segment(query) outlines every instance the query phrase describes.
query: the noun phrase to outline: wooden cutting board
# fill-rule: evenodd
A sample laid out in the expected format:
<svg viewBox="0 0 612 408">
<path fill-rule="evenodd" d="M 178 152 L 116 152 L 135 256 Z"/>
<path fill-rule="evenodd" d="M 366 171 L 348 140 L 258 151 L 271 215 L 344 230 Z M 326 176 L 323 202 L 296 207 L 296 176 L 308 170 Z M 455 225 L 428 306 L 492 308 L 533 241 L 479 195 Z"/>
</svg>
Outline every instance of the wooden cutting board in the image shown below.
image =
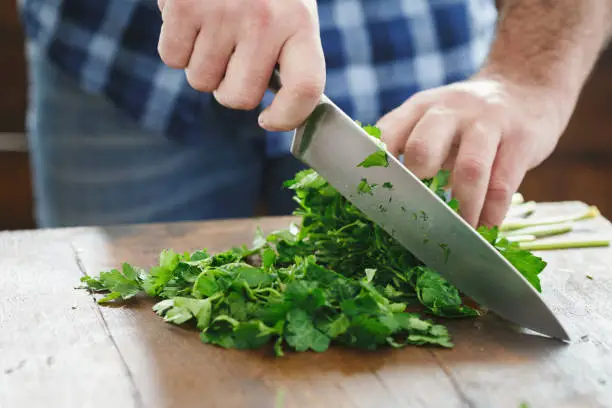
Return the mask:
<svg viewBox="0 0 612 408">
<path fill-rule="evenodd" d="M 152 302 L 145 300 L 119 307 L 97 305 L 86 291 L 74 289 L 83 273 L 94 275 L 127 261 L 146 267 L 155 263 L 162 247 L 183 251 L 204 248 L 215 251 L 251 242 L 257 224 L 267 231 L 288 226 L 290 218 L 264 218 L 257 220 L 243 220 L 100 228 L 78 228 L 0 233 L 0 407 L 164 407 L 266 407 L 333 407 L 387 408 L 396 407 L 498 407 L 518 408 L 522 402 L 527 407 L 612 407 L 612 248 L 568 250 L 540 253 L 550 263 L 542 277 L 543 295 L 574 337 L 570 345 L 520 331 L 491 314 L 479 320 L 458 320 L 449 325 L 456 345 L 453 349 L 410 347 L 404 349 L 367 352 L 334 348 L 324 353 L 288 353 L 280 359 L 257 351 L 225 350 L 200 343 L 197 333 L 165 323 L 151 311 Z M 605 218 L 581 223 L 586 231 L 573 234 L 612 234 L 612 226 Z M 575 202 L 540 207 L 549 214 L 573 210 Z"/>
</svg>

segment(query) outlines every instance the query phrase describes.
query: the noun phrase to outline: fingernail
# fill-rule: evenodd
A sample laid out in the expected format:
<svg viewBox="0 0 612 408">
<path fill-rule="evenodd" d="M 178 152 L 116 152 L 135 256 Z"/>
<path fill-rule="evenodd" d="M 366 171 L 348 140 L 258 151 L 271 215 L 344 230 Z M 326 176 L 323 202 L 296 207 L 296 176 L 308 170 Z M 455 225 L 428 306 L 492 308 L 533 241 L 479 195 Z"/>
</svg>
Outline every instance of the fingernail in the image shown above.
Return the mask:
<svg viewBox="0 0 612 408">
<path fill-rule="evenodd" d="M 260 127 L 265 128 L 266 124 L 265 116 L 263 113 L 258 116 L 258 122 Z"/>
</svg>

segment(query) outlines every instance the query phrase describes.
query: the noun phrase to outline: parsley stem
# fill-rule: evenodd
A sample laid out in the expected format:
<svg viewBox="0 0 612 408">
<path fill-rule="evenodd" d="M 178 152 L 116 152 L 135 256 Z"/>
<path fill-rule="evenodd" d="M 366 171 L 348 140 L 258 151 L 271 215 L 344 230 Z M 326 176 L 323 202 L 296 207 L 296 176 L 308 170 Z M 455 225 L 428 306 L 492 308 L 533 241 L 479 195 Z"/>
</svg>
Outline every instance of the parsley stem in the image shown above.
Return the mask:
<svg viewBox="0 0 612 408">
<path fill-rule="evenodd" d="M 514 218 L 519 218 L 527 216 L 532 214 L 536 209 L 537 205 L 535 201 L 527 202 L 511 206 L 507 212 L 505 216 L 506 220 L 510 220 Z"/>
<path fill-rule="evenodd" d="M 263 288 L 254 290 L 254 292 L 258 295 L 261 293 L 266 293 L 273 294 L 276 296 L 280 297 L 284 296 L 281 293 L 274 289 L 270 287 L 266 288 Z"/>
<path fill-rule="evenodd" d="M 554 224 L 551 226 L 540 226 L 528 227 L 521 229 L 508 231 L 499 235 L 503 237 L 510 239 L 511 237 L 522 236 L 528 235 L 537 238 L 547 237 L 555 235 L 559 235 L 571 232 L 573 230 L 573 226 L 570 224 L 560 224 L 556 225 Z"/>
<path fill-rule="evenodd" d="M 564 241 L 542 242 L 522 242 L 518 244 L 522 249 L 535 251 L 540 250 L 555 250 L 566 249 L 585 248 L 606 247 L 610 246 L 610 240 L 586 240 L 582 241 Z"/>
<path fill-rule="evenodd" d="M 560 224 L 596 218 L 601 214 L 596 206 L 589 206 L 586 210 L 572 214 L 535 219 L 514 221 L 506 221 L 500 226 L 500 230 L 505 232 L 510 231 L 517 230 L 529 227 L 548 225 Z"/>
<path fill-rule="evenodd" d="M 333 232 L 336 236 L 337 235 L 345 230 L 354 226 L 358 226 L 361 222 L 362 221 L 357 220 L 340 228 Z"/>
<path fill-rule="evenodd" d="M 522 243 L 520 242 L 531 242 L 536 240 L 536 236 L 534 235 L 530 235 L 526 234 L 522 235 L 515 234 L 504 237 L 509 241 L 512 242 Z"/>
<path fill-rule="evenodd" d="M 406 283 L 409 283 L 413 288 L 414 286 L 409 277 L 404 276 L 401 272 L 402 271 L 398 271 L 392 268 L 389 268 L 389 269 L 397 278 Z"/>
</svg>

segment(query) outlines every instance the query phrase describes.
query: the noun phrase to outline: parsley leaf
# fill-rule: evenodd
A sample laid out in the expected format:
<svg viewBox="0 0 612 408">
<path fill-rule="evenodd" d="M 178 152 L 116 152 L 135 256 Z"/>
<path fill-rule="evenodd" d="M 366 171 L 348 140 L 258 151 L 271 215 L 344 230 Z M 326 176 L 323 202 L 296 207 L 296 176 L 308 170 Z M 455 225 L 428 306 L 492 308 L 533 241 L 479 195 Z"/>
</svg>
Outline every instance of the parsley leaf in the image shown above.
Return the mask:
<svg viewBox="0 0 612 408">
<path fill-rule="evenodd" d="M 297 206 L 294 214 L 302 219 L 300 223 L 266 234 L 258 227 L 250 246 L 245 245 L 212 254 L 205 249 L 180 254 L 168 248 L 160 252 L 158 264 L 146 271 L 126 263 L 120 268 L 100 273 L 98 277 L 86 276 L 80 279 L 91 292 L 106 293 L 99 303 L 130 299 L 143 292 L 156 300 L 152 311 L 169 324 L 190 325 L 199 330 L 201 342 L 224 348 L 257 349 L 268 346 L 280 358 L 288 352 L 323 352 L 334 345 L 370 350 L 387 347 L 425 346 L 454 347 L 447 327 L 422 316 L 450 318 L 476 318 L 479 312 L 465 304 L 458 290 L 435 271 L 425 266 L 383 229 L 374 223 L 316 172 L 309 169 L 299 172 L 283 186 L 293 192 Z M 478 232 L 507 259 L 540 291 L 539 275 L 546 265 L 544 261 L 505 239 L 500 239 L 498 228 L 480 228 Z M 442 172 L 422 182 L 456 211 L 460 203 L 447 197 L 445 189 L 449 182 L 449 172 Z M 381 150 L 363 160 L 362 167 L 385 166 L 386 154 L 380 130 L 373 126 L 363 126 Z M 358 186 L 358 194 L 373 194 L 377 185 L 363 178 Z M 440 243 L 440 256 L 448 256 L 448 247 Z M 386 181 L 381 188 L 392 190 L 392 184 Z M 411 216 L 426 219 L 427 213 Z M 415 312 L 407 312 L 408 306 Z"/>
<path fill-rule="evenodd" d="M 171 250 L 163 250 L 160 255 L 160 262 L 159 266 L 153 267 L 142 286 L 145 292 L 150 296 L 158 296 L 163 289 L 165 285 L 169 283 L 174 276 L 174 272 L 179 262 L 179 255 Z"/>
<path fill-rule="evenodd" d="M 518 243 L 510 241 L 505 238 L 499 238 L 499 227 L 490 227 L 482 226 L 478 228 L 478 232 L 502 254 L 527 280 L 538 292 L 541 292 L 541 283 L 538 275 L 544 270 L 547 264 L 543 259 L 520 247 Z"/>
<path fill-rule="evenodd" d="M 431 269 L 426 267 L 416 267 L 416 284 L 415 286 L 417 295 L 422 304 L 426 306 L 430 312 L 438 316 L 451 317 L 478 316 L 478 311 L 462 304 L 462 300 L 458 290 L 447 281 Z"/>
<path fill-rule="evenodd" d="M 386 147 L 385 143 L 381 139 L 382 134 L 379 128 L 369 125 L 367 125 L 362 127 L 368 134 L 377 146 L 377 150 L 373 153 L 367 157 L 360 163 L 356 166 L 366 168 L 378 166 L 384 167 L 388 167 L 389 164 L 388 159 Z"/>
<path fill-rule="evenodd" d="M 99 303 L 105 303 L 117 299 L 129 299 L 137 295 L 141 290 L 143 271 L 138 271 L 128 263 L 123 263 L 121 271 L 114 269 L 110 271 L 100 273 L 99 278 L 95 278 L 88 276 L 81 277 L 81 282 L 85 283 L 87 287 L 93 291 L 98 292 L 106 291 L 110 292 L 104 297 L 98 300 Z"/>
<path fill-rule="evenodd" d="M 296 351 L 305 351 L 309 349 L 318 352 L 323 352 L 329 347 L 330 341 L 330 337 L 323 333 L 314 326 L 311 318 L 306 311 L 299 309 L 292 309 L 287 315 L 288 326 L 287 327 L 288 334 L 286 338 L 288 344 L 294 347 Z"/>
<path fill-rule="evenodd" d="M 358 164 L 358 167 L 362 167 L 366 168 L 378 166 L 385 167 L 389 166 L 387 154 L 384 150 L 378 150 L 365 158 L 362 162 Z"/>
<path fill-rule="evenodd" d="M 368 179 L 363 178 L 360 182 L 357 187 L 358 192 L 364 194 L 368 194 L 373 195 L 373 189 L 378 185 L 374 184 L 369 184 L 367 180 Z"/>
</svg>

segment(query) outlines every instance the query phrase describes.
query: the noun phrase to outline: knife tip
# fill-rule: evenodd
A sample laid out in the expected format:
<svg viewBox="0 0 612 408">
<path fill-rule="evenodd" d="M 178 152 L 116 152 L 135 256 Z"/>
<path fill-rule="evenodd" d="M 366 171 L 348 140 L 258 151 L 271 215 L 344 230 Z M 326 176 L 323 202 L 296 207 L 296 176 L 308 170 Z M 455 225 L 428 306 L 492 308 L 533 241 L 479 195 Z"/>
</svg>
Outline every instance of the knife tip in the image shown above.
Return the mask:
<svg viewBox="0 0 612 408">
<path fill-rule="evenodd" d="M 558 320 L 555 325 L 545 329 L 539 328 L 541 329 L 532 329 L 532 330 L 550 338 L 556 340 L 564 342 L 569 342 L 573 341 L 571 337 L 567 331 Z"/>
</svg>

